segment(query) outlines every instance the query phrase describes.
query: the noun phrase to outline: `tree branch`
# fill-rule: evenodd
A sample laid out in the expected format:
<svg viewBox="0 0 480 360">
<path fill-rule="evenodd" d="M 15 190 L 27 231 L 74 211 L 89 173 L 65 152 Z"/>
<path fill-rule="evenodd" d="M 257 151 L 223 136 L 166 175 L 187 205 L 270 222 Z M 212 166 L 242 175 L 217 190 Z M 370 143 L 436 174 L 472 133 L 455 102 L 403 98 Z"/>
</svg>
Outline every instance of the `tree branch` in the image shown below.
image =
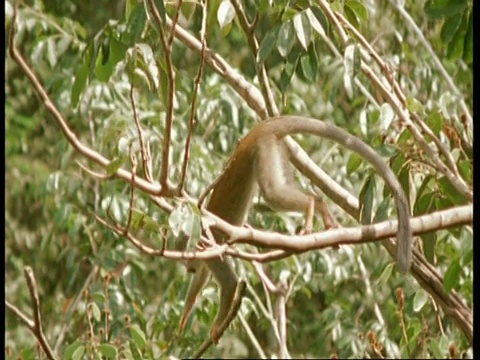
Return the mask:
<svg viewBox="0 0 480 360">
<path fill-rule="evenodd" d="M 33 271 L 30 266 L 24 266 L 24 274 L 29 291 L 32 304 L 33 320 L 24 314 L 17 307 L 5 300 L 6 307 L 12 311 L 26 326 L 33 334 L 38 341 L 41 347 L 48 359 L 53 360 L 57 359 L 47 341 L 44 334 L 41 322 L 41 316 L 40 305 L 36 282 Z"/>
</svg>

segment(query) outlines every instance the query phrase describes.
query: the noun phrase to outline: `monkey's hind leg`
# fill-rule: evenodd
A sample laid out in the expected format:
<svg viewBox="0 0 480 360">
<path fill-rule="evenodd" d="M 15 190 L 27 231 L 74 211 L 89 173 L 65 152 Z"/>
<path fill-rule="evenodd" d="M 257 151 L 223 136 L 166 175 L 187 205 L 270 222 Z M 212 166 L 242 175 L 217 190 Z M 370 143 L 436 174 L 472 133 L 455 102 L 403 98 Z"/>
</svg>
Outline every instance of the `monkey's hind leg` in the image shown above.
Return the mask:
<svg viewBox="0 0 480 360">
<path fill-rule="evenodd" d="M 326 230 L 330 229 L 335 228 L 334 222 L 328 211 L 327 207 L 323 201 L 312 196 L 308 196 L 308 205 L 305 211 L 305 223 L 303 229 L 298 233 L 301 235 L 311 234 L 313 227 L 313 218 L 315 213 L 319 213 L 321 216 Z"/>
</svg>

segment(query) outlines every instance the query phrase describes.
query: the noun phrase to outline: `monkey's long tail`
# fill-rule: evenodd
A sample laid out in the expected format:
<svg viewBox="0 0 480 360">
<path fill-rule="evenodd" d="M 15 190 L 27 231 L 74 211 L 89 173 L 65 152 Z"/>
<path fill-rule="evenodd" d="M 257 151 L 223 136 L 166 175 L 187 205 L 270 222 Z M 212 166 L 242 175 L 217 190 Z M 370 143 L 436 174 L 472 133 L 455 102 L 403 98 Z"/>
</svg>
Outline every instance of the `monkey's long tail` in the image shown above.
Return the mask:
<svg viewBox="0 0 480 360">
<path fill-rule="evenodd" d="M 358 138 L 344 130 L 336 126 L 317 119 L 301 116 L 287 115 L 269 119 L 260 123 L 259 126 L 265 126 L 269 132 L 277 136 L 282 137 L 296 133 L 300 133 L 316 135 L 332 141 L 336 142 L 359 155 L 371 164 L 388 185 L 393 195 L 396 204 L 398 220 L 397 245 L 397 261 L 400 272 L 407 272 L 410 268 L 412 257 L 412 232 L 410 224 L 410 220 L 408 202 L 405 194 L 397 178 L 382 157 L 375 152 L 371 147 Z"/>
</svg>

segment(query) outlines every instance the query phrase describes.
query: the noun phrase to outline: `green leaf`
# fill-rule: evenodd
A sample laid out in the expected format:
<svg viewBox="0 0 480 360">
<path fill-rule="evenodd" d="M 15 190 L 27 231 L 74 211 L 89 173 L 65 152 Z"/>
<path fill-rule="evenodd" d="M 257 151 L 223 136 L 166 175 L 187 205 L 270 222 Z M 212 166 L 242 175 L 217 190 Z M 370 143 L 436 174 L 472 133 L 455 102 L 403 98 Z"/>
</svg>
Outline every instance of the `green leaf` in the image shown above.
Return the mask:
<svg viewBox="0 0 480 360">
<path fill-rule="evenodd" d="M 180 203 L 170 214 L 168 218 L 168 222 L 170 229 L 175 237 L 178 237 L 180 233 L 182 230 L 184 219 L 187 215 L 187 210 L 184 203 Z"/>
<path fill-rule="evenodd" d="M 53 38 L 48 38 L 46 42 L 47 47 L 47 51 L 46 55 L 50 66 L 53 68 L 57 65 L 58 55 L 55 42 Z"/>
<path fill-rule="evenodd" d="M 144 332 L 140 329 L 138 325 L 135 324 L 131 326 L 129 330 L 130 334 L 138 347 L 140 350 L 144 350 L 146 345 L 146 340 Z"/>
<path fill-rule="evenodd" d="M 386 132 L 388 131 L 390 126 L 394 120 L 395 114 L 390 104 L 388 103 L 383 103 L 380 108 L 380 112 L 378 120 L 380 122 L 382 130 Z"/>
<path fill-rule="evenodd" d="M 461 263 L 465 266 L 471 263 L 473 259 L 473 248 L 468 249 L 466 252 L 462 254 L 462 258 L 463 258 Z"/>
<path fill-rule="evenodd" d="M 277 34 L 278 30 L 276 31 L 272 31 L 268 33 L 261 43 L 260 46 L 257 56 L 257 64 L 262 65 L 265 60 L 269 55 L 275 46 L 277 38 Z"/>
<path fill-rule="evenodd" d="M 353 97 L 353 80 L 357 73 L 360 67 L 360 60 L 359 51 L 357 46 L 352 44 L 353 45 L 348 45 L 345 49 L 343 60 L 344 60 L 344 85 L 346 90 L 349 97 Z"/>
<path fill-rule="evenodd" d="M 161 18 L 163 23 L 166 23 L 166 11 L 165 7 L 164 0 L 155 0 L 155 3 Z"/>
<path fill-rule="evenodd" d="M 463 57 L 464 50 L 465 40 L 467 34 L 468 24 L 468 15 L 465 13 L 462 17 L 462 21 L 456 32 L 454 34 L 452 41 L 448 44 L 447 55 L 449 59 L 455 60 Z"/>
<path fill-rule="evenodd" d="M 467 202 L 467 198 L 462 194 L 458 192 L 456 188 L 452 185 L 450 181 L 444 176 L 438 180 L 438 184 L 440 189 L 441 189 L 443 195 L 444 195 L 454 204 L 459 205 L 463 205 Z"/>
<path fill-rule="evenodd" d="M 326 36 L 326 32 L 320 21 L 318 19 L 312 10 L 312 8 L 308 8 L 307 10 L 306 8 L 306 14 L 309 20 L 312 27 L 316 32 L 322 36 Z"/>
<path fill-rule="evenodd" d="M 344 6 L 343 11 L 347 19 L 353 26 L 353 27 L 358 29 L 360 28 L 360 24 L 355 14 L 352 10 L 352 9 L 346 6 Z"/>
<path fill-rule="evenodd" d="M 74 353 L 79 347 L 83 347 L 83 343 L 77 340 L 71 344 L 66 347 L 63 353 L 63 357 L 66 359 L 70 359 L 72 358 Z"/>
<path fill-rule="evenodd" d="M 397 176 L 400 183 L 405 193 L 407 199 L 410 205 L 410 167 L 408 166 L 403 166 L 400 171 L 400 172 Z"/>
<path fill-rule="evenodd" d="M 387 284 L 391 282 L 391 277 L 395 264 L 393 263 L 389 263 L 384 269 L 378 279 L 376 283 L 377 283 L 377 285 L 385 286 Z"/>
<path fill-rule="evenodd" d="M 294 16 L 293 21 L 294 28 L 296 36 L 303 48 L 307 50 L 310 44 L 311 38 L 311 25 L 306 14 L 303 12 Z"/>
<path fill-rule="evenodd" d="M 277 49 L 282 57 L 287 58 L 294 44 L 295 37 L 294 32 L 293 26 L 291 21 L 287 21 L 282 24 L 279 30 L 276 45 L 277 43 Z"/>
<path fill-rule="evenodd" d="M 129 201 L 119 196 L 106 196 L 101 203 L 102 210 L 107 211 L 111 213 L 115 220 L 119 222 L 124 220 L 124 215 L 127 210 L 129 205 Z"/>
<path fill-rule="evenodd" d="M 443 358 L 447 358 L 447 351 L 445 346 L 444 345 L 446 344 L 441 344 L 439 340 L 437 339 L 431 339 L 433 340 L 428 342 L 428 348 L 429 350 L 432 354 L 432 358 L 443 359 Z"/>
<path fill-rule="evenodd" d="M 435 200 L 435 195 L 432 193 L 428 193 L 418 198 L 415 203 L 413 213 L 416 216 L 418 216 L 431 212 L 432 209 L 434 209 Z"/>
<path fill-rule="evenodd" d="M 440 112 L 436 111 L 428 115 L 426 119 L 425 118 L 425 122 L 435 135 L 439 136 L 441 131 L 443 127 L 444 120 L 443 117 Z"/>
<path fill-rule="evenodd" d="M 368 14 L 367 10 L 363 4 L 363 3 L 357 0 L 347 0 L 344 5 L 345 7 L 347 18 L 355 17 L 354 18 L 354 22 L 356 27 L 362 23 L 367 23 L 368 19 Z"/>
<path fill-rule="evenodd" d="M 152 48 L 149 45 L 141 43 L 143 44 L 137 44 L 132 48 L 127 51 L 127 69 L 130 80 L 135 86 L 140 86 L 145 83 L 149 89 L 157 89 L 159 85 L 159 71 Z"/>
<path fill-rule="evenodd" d="M 98 80 L 99 80 L 103 82 L 107 82 L 109 79 L 112 73 L 113 73 L 114 67 L 109 61 L 104 62 L 104 58 L 108 57 L 108 54 L 105 53 L 105 48 L 104 46 L 100 46 L 100 52 L 101 56 L 98 56 L 97 59 L 95 66 L 94 73 Z"/>
<path fill-rule="evenodd" d="M 220 4 L 218 8 L 217 15 L 217 20 L 220 27 L 222 29 L 226 26 L 230 24 L 233 20 L 235 16 L 235 10 L 233 6 L 229 0 L 223 0 Z"/>
<path fill-rule="evenodd" d="M 85 347 L 86 346 L 82 345 L 77 348 L 76 349 L 73 353 L 71 359 L 74 360 L 79 360 L 83 359 L 83 356 L 85 352 Z"/>
<path fill-rule="evenodd" d="M 75 73 L 75 79 L 72 88 L 71 97 L 70 99 L 71 105 L 74 109 L 78 104 L 79 98 L 85 87 L 87 83 L 88 76 L 89 70 L 87 63 L 82 63 Z"/>
<path fill-rule="evenodd" d="M 404 154 L 400 152 L 399 152 L 391 158 L 391 170 L 399 177 L 406 166 L 406 159 Z M 383 192 L 385 197 L 389 193 L 390 189 L 389 187 L 384 187 L 384 191 Z M 402 185 L 403 188 L 404 184 L 400 181 Z M 408 181 L 407 184 L 408 186 Z"/>
<path fill-rule="evenodd" d="M 315 81 L 318 69 L 317 57 L 315 51 L 315 46 L 310 46 L 308 53 L 300 58 L 300 64 L 304 78 L 305 82 L 311 83 Z"/>
<path fill-rule="evenodd" d="M 128 20 L 134 8 L 137 3 L 137 1 L 135 0 L 126 0 L 125 3 L 125 20 Z"/>
<path fill-rule="evenodd" d="M 447 293 L 448 293 L 456 286 L 458 286 L 458 284 L 461 272 L 462 271 L 458 257 L 450 263 L 450 265 L 445 273 L 444 278 L 444 288 Z"/>
<path fill-rule="evenodd" d="M 106 357 L 110 359 L 116 359 L 117 357 L 117 350 L 113 345 L 107 344 L 100 344 L 98 347 L 99 351 Z"/>
<path fill-rule="evenodd" d="M 98 302 L 96 303 L 101 303 L 105 302 L 106 298 L 105 299 L 105 294 L 102 292 L 97 291 L 95 292 L 89 293 L 93 301 Z"/>
<path fill-rule="evenodd" d="M 317 6 L 312 6 L 306 11 L 311 11 L 322 27 L 322 28 L 328 35 L 330 23 L 327 17 L 321 8 Z M 324 34 L 320 31 L 318 31 L 316 24 L 315 25 L 312 21 L 312 27 L 318 32 L 322 35 Z"/>
<path fill-rule="evenodd" d="M 294 62 L 289 62 L 285 63 L 284 67 L 281 73 L 280 80 L 280 87 L 282 94 L 284 94 L 288 91 L 291 81 L 292 77 L 295 72 L 298 61 L 298 57 Z"/>
<path fill-rule="evenodd" d="M 360 207 L 360 220 L 361 224 L 371 224 L 372 220 L 373 206 L 376 183 L 375 179 L 373 175 L 369 175 L 364 184 L 361 190 L 359 195 Z"/>
<path fill-rule="evenodd" d="M 200 238 L 202 229 L 201 226 L 201 214 L 196 204 L 192 203 L 188 203 L 188 206 L 190 210 L 191 215 L 190 222 L 188 225 L 189 227 L 188 234 L 189 232 L 191 240 L 195 243 L 197 243 Z"/>
<path fill-rule="evenodd" d="M 457 14 L 455 15 L 450 17 L 446 19 L 442 27 L 440 36 L 441 36 L 442 41 L 446 44 L 447 44 L 452 40 L 460 25 L 462 20 L 462 16 L 461 14 Z"/>
<path fill-rule="evenodd" d="M 114 175 L 123 164 L 125 159 L 123 158 L 125 157 L 116 157 L 110 161 L 106 168 L 106 173 L 109 177 L 110 176 Z"/>
<path fill-rule="evenodd" d="M 18 357 L 22 360 L 31 360 L 38 359 L 38 356 L 34 349 L 30 348 L 25 348 L 21 353 L 21 357 Z"/>
<path fill-rule="evenodd" d="M 471 12 L 470 14 L 468 23 L 467 28 L 467 32 L 465 36 L 463 59 L 467 64 L 472 64 L 473 60 L 473 13 Z"/>
<path fill-rule="evenodd" d="M 141 39 L 141 35 L 145 27 L 146 21 L 146 15 L 144 6 L 142 3 L 138 3 L 133 10 L 128 20 L 127 27 L 128 40 L 128 44 L 131 45 L 136 44 Z M 155 27 L 156 29 L 156 24 Z"/>
<path fill-rule="evenodd" d="M 414 296 L 413 303 L 413 308 L 415 312 L 419 312 L 424 306 L 427 302 L 429 298 L 429 297 L 428 293 L 424 290 L 422 289 L 418 289 L 420 290 L 416 291 Z"/>
<path fill-rule="evenodd" d="M 111 63 L 115 66 L 120 61 L 124 59 L 127 48 L 125 45 L 114 37 L 112 37 L 111 36 L 109 46 L 110 44 L 110 59 Z"/>
<path fill-rule="evenodd" d="M 406 102 L 406 106 L 409 111 L 416 113 L 423 113 L 423 106 L 421 102 L 420 102 L 416 99 L 412 97 L 407 97 Z"/>
<path fill-rule="evenodd" d="M 262 14 L 266 12 L 271 9 L 271 0 L 255 0 L 255 6 L 258 12 Z"/>
<path fill-rule="evenodd" d="M 437 234 L 435 233 L 428 233 L 423 235 L 422 234 L 421 238 L 423 246 L 423 250 L 425 257 L 430 264 L 434 265 L 435 263 L 435 249 L 437 241 Z"/>
<path fill-rule="evenodd" d="M 387 220 L 389 216 L 388 210 L 391 204 L 391 198 L 387 197 L 384 197 L 377 208 L 373 221 L 373 223 L 375 223 Z"/>
<path fill-rule="evenodd" d="M 431 19 L 438 19 L 450 17 L 457 14 L 461 13 L 467 8 L 468 4 L 468 0 L 426 0 L 424 6 L 424 10 L 427 16 Z"/>
<path fill-rule="evenodd" d="M 417 215 L 421 215 L 429 211 L 430 208 L 425 207 L 427 206 L 422 206 L 422 209 L 418 208 L 420 199 L 426 195 L 428 195 L 433 196 L 430 194 L 432 191 L 432 185 L 434 184 L 435 180 L 434 176 L 432 175 L 426 175 L 416 193 L 416 198 L 414 206 L 413 214 L 416 216 Z M 422 210 L 425 212 L 420 212 Z"/>
<path fill-rule="evenodd" d="M 347 161 L 346 167 L 347 175 L 351 175 L 352 173 L 356 171 L 362 162 L 362 157 L 359 155 L 355 153 L 351 153 Z"/>
<path fill-rule="evenodd" d="M 100 322 L 101 318 L 101 312 L 99 308 L 96 303 L 92 302 L 89 305 L 91 309 L 93 317 L 96 320 L 94 321 Z"/>
<path fill-rule="evenodd" d="M 462 177 L 467 183 L 471 183 L 472 179 L 472 165 L 470 160 L 464 159 L 465 160 L 460 160 L 457 165 L 458 167 L 459 172 Z"/>
<path fill-rule="evenodd" d="M 138 360 L 143 360 L 143 357 L 138 346 L 135 342 L 131 341 L 129 341 L 129 347 L 133 357 L 133 359 Z"/>
<path fill-rule="evenodd" d="M 382 157 L 387 158 L 392 158 L 398 154 L 398 150 L 395 146 L 387 144 L 381 144 L 381 145 L 374 148 L 377 153 Z"/>
<path fill-rule="evenodd" d="M 107 64 L 108 61 L 110 56 L 110 39 L 107 37 L 105 37 L 101 45 L 101 55 L 102 53 L 101 64 L 102 66 L 106 64 Z"/>
</svg>

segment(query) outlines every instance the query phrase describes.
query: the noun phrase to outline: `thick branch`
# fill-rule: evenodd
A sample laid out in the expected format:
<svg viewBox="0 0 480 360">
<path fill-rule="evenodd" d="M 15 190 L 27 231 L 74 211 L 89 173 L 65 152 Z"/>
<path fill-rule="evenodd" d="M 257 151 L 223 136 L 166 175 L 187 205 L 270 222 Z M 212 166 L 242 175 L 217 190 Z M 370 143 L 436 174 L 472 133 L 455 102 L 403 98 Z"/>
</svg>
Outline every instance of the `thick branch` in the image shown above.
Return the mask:
<svg viewBox="0 0 480 360">
<path fill-rule="evenodd" d="M 397 232 L 398 220 L 390 220 L 370 225 L 365 225 L 352 228 L 341 228 L 308 235 L 286 235 L 258 230 L 251 228 L 234 227 L 223 221 L 212 217 L 213 227 L 227 234 L 229 238 L 228 243 L 247 243 L 258 246 L 270 248 L 281 249 L 294 252 L 304 252 L 312 250 L 317 250 L 329 247 L 348 244 L 357 244 L 371 242 L 395 236 Z M 455 226 L 467 225 L 471 225 L 473 220 L 473 205 L 465 205 L 420 216 L 411 219 L 411 226 L 414 235 L 419 235 L 448 228 Z"/>
</svg>

